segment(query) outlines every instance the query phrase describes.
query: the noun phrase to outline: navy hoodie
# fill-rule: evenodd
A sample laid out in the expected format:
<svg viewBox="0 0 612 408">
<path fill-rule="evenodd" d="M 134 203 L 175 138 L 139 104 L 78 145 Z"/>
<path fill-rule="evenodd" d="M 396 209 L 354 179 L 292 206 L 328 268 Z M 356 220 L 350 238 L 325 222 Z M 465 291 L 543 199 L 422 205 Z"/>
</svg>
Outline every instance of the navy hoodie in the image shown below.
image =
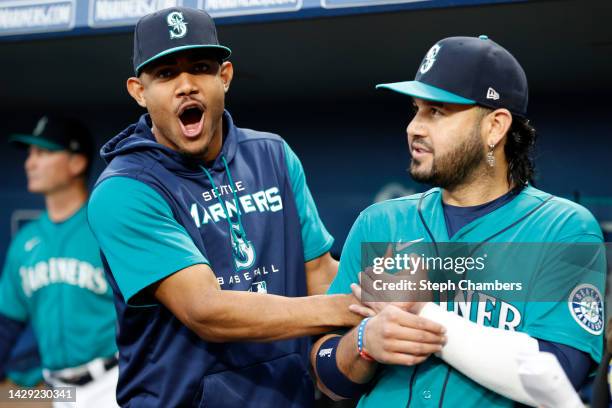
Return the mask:
<svg viewBox="0 0 612 408">
<path fill-rule="evenodd" d="M 151 131 L 151 120 L 146 114 L 102 147 L 101 155 L 108 165 L 97 182 L 89 204 L 89 223 L 100 244 L 104 266 L 114 292 L 118 319 L 117 343 L 120 351 L 120 374 L 117 393 L 118 404 L 127 407 L 261 407 L 268 406 L 303 407 L 312 405 L 313 388 L 308 369 L 309 338 L 304 338 L 266 343 L 235 342 L 231 343 L 207 343 L 185 326 L 146 290 L 149 285 L 185 267 L 199 263 L 210 264 L 222 289 L 261 292 L 294 297 L 307 295 L 304 263 L 327 252 L 333 242 L 320 220 L 308 189 L 299 160 L 279 136 L 235 127 L 228 112 L 223 117 L 225 134 L 222 150 L 212 165 L 207 166 L 157 143 Z"/>
</svg>

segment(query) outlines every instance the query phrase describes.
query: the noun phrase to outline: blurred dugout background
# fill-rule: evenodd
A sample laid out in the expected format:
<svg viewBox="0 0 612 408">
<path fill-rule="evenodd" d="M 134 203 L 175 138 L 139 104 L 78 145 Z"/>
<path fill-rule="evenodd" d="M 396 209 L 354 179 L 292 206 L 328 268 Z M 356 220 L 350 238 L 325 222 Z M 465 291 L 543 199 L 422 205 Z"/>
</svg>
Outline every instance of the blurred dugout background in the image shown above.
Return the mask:
<svg viewBox="0 0 612 408">
<path fill-rule="evenodd" d="M 0 151 L 0 262 L 4 257 L 13 231 L 36 210 L 44 208 L 42 198 L 27 194 L 23 169 L 24 153 L 9 148 L 5 141 L 10 133 L 32 131 L 37 119 L 45 113 L 61 112 L 79 116 L 90 126 L 99 146 L 133 122 L 142 112 L 125 91 L 125 79 L 131 75 L 132 29 L 137 16 L 129 13 L 136 5 L 148 11 L 178 3 L 207 8 L 217 19 L 220 42 L 232 48 L 236 74 L 228 98 L 228 107 L 238 126 L 276 132 L 286 139 L 300 157 L 323 220 L 336 240 L 333 250 L 338 255 L 350 227 L 360 211 L 373 202 L 426 189 L 412 181 L 406 172 L 409 161 L 405 132 L 410 116 L 409 99 L 374 90 L 377 83 L 412 79 L 425 52 L 438 40 L 448 36 L 485 34 L 511 51 L 524 66 L 530 85 L 530 119 L 538 130 L 537 165 L 537 188 L 578 201 L 594 212 L 609 240 L 612 233 L 612 93 L 612 2 L 604 0 L 525 0 L 404 0 L 403 4 L 372 0 L 288 0 L 268 7 L 251 1 L 234 4 L 199 0 L 0 0 L 0 7 L 0 137 L 4 144 Z M 59 21 L 45 28 L 9 16 L 27 15 L 26 8 L 39 7 L 48 14 L 54 5 L 74 17 L 74 28 Z M 94 168 L 92 182 L 104 166 L 99 159 Z"/>
</svg>

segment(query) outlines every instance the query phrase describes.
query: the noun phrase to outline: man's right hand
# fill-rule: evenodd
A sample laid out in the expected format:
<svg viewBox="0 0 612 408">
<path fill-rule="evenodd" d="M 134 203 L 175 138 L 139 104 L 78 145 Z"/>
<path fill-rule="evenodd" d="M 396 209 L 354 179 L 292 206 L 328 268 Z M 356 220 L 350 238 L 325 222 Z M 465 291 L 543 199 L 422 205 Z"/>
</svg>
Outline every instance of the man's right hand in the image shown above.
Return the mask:
<svg viewBox="0 0 612 408">
<path fill-rule="evenodd" d="M 344 335 L 339 344 L 336 356 L 337 367 L 348 378 L 355 383 L 364 384 L 371 380 L 376 372 L 377 362 L 387 364 L 411 366 L 421 363 L 431 354 L 441 350 L 446 341 L 445 330 L 442 326 L 392 305 L 387 305 L 380 313 L 370 318 L 365 327 L 365 334 L 364 349 L 375 361 L 368 361 L 361 357 L 358 351 L 358 327 L 354 328 Z M 313 346 L 312 363 L 316 368 L 316 356 L 321 345 L 330 336 L 324 336 Z M 325 387 L 321 389 L 329 395 L 328 391 Z"/>
<path fill-rule="evenodd" d="M 392 305 L 388 305 L 379 313 L 368 321 L 364 333 L 365 341 L 364 350 L 374 359 L 380 363 L 409 366 L 421 363 L 430 355 L 441 350 L 446 341 L 445 330 L 443 326 Z"/>
</svg>

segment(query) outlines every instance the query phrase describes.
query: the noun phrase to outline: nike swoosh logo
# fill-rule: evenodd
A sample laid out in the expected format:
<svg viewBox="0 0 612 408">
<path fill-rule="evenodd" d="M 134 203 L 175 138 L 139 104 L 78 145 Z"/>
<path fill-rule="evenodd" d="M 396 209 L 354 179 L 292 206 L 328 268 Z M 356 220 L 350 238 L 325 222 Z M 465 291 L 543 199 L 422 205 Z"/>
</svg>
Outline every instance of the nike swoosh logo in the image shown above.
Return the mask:
<svg viewBox="0 0 612 408">
<path fill-rule="evenodd" d="M 25 243 L 24 248 L 26 252 L 30 252 L 33 248 L 41 242 L 39 238 L 38 237 L 34 237 L 36 238 L 31 239 Z"/>
<path fill-rule="evenodd" d="M 407 248 L 415 243 L 416 243 L 420 242 L 424 240 L 424 238 L 420 238 L 418 239 L 413 240 L 403 243 L 397 243 L 395 249 L 395 250 L 399 252 Z"/>
</svg>

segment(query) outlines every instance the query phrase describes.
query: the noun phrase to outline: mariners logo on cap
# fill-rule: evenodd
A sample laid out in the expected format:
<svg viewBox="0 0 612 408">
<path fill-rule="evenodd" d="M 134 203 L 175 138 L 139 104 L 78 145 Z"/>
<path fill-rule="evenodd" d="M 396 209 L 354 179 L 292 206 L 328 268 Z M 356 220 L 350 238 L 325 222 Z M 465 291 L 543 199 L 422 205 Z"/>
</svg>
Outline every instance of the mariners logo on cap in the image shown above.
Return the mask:
<svg viewBox="0 0 612 408">
<path fill-rule="evenodd" d="M 170 34 L 170 39 L 179 39 L 184 37 L 187 33 L 187 24 L 184 20 L 183 14 L 178 11 L 174 11 L 169 13 L 167 17 L 167 23 L 170 28 L 169 32 Z"/>
<path fill-rule="evenodd" d="M 421 74 L 424 74 L 429 71 L 435 62 L 438 54 L 441 48 L 441 46 L 437 44 L 436 44 L 429 50 L 425 57 L 420 69 Z"/>
<path fill-rule="evenodd" d="M 581 284 L 574 289 L 570 294 L 568 303 L 570 311 L 576 322 L 591 334 L 598 335 L 602 333 L 604 325 L 603 310 L 603 304 L 601 294 L 595 286 L 588 284 Z"/>
</svg>

